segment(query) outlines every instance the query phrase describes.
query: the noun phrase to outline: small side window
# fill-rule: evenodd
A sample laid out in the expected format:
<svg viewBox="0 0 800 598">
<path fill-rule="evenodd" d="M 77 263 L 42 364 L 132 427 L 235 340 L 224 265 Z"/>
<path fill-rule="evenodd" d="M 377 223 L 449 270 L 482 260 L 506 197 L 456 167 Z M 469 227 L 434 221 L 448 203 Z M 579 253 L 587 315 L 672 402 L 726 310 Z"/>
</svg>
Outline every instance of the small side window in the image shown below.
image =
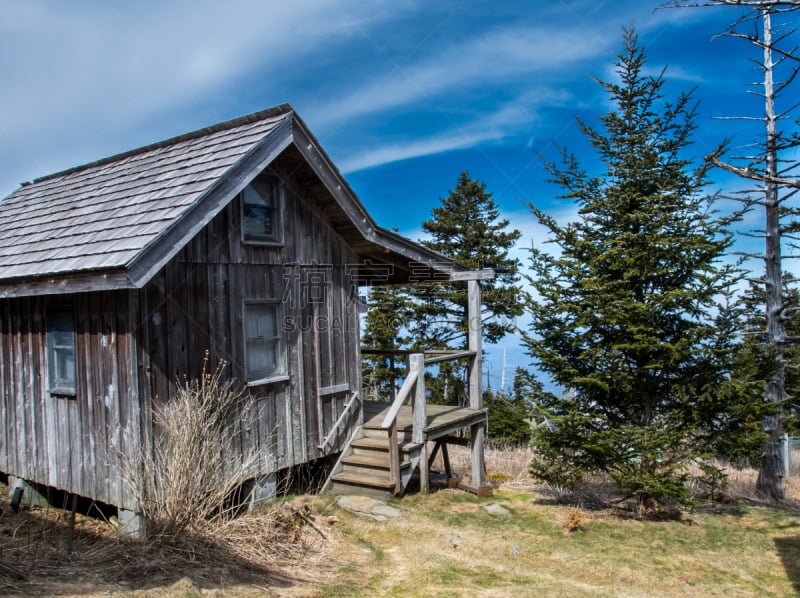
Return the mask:
<svg viewBox="0 0 800 598">
<path fill-rule="evenodd" d="M 60 306 L 49 308 L 46 313 L 46 341 L 47 349 L 49 389 L 51 394 L 74 396 L 76 392 L 76 360 L 75 337 L 74 315 L 72 306 Z"/>
<path fill-rule="evenodd" d="M 241 192 L 242 214 L 242 234 L 244 243 L 281 244 L 283 240 L 281 188 L 278 179 L 273 176 L 259 176 Z"/>
<path fill-rule="evenodd" d="M 266 380 L 285 375 L 284 366 L 283 349 L 279 318 L 279 312 L 280 304 L 275 302 L 247 302 L 244 311 L 246 377 L 248 383 Z"/>
</svg>

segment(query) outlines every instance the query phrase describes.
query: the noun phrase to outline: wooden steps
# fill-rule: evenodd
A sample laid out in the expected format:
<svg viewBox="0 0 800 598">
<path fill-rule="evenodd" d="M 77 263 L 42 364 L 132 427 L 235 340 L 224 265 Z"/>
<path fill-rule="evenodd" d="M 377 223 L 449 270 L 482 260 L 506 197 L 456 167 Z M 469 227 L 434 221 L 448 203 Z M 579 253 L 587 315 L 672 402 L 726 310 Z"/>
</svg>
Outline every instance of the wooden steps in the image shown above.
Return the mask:
<svg viewBox="0 0 800 598">
<path fill-rule="evenodd" d="M 353 494 L 360 494 L 384 498 L 394 496 L 395 487 L 390 474 L 390 453 L 389 438 L 385 430 L 364 430 L 361 436 L 353 439 L 340 461 L 336 471 L 331 477 L 328 489 L 334 493 Z M 399 435 L 401 477 L 407 478 L 411 464 L 410 453 L 419 449 L 419 445 L 408 442 L 404 435 Z"/>
</svg>

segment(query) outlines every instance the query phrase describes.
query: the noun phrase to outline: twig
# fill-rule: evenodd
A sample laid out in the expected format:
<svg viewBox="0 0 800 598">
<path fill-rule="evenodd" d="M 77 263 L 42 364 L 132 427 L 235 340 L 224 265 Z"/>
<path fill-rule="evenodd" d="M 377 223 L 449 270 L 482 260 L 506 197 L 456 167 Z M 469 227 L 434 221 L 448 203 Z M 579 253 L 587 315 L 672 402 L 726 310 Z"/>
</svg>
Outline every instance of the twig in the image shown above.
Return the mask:
<svg viewBox="0 0 800 598">
<path fill-rule="evenodd" d="M 323 530 L 318 526 L 307 516 L 300 510 L 294 509 L 293 514 L 302 520 L 314 529 L 323 539 L 328 540 L 328 537 L 324 530 Z"/>
<path fill-rule="evenodd" d="M 6 575 L 16 579 L 23 580 L 27 580 L 27 575 L 20 570 L 4 562 L 0 561 L 0 574 Z"/>
</svg>

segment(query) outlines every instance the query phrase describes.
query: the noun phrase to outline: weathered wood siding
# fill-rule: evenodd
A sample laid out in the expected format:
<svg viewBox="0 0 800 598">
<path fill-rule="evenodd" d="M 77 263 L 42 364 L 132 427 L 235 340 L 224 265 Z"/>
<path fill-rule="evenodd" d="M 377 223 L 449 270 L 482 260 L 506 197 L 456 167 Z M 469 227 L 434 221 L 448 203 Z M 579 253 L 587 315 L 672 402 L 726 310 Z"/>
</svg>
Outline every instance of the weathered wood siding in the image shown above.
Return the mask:
<svg viewBox="0 0 800 598">
<path fill-rule="evenodd" d="M 282 179 L 284 192 L 284 243 L 278 247 L 242 243 L 241 238 L 241 206 L 237 197 L 199 234 L 138 294 L 143 318 L 138 332 L 145 411 L 153 401 L 174 396 L 176 381 L 187 375 L 193 378 L 199 374 L 204 353 L 208 349 L 212 368 L 221 358 L 230 364 L 230 373 L 239 380 L 245 381 L 243 310 L 245 300 L 281 300 L 285 357 L 289 380 L 249 388 L 259 397 L 257 427 L 250 436 L 269 447 L 267 472 L 301 464 L 322 456 L 317 447 L 336 421 L 352 391 L 359 391 L 361 381 L 359 347 L 357 289 L 348 267 L 359 262 L 349 247 L 325 220 L 303 188 L 292 178 L 291 170 L 277 164 L 272 172 Z M 337 439 L 326 448 L 326 453 L 341 451 L 349 431 L 346 425 Z M 320 396 L 320 390 L 346 386 L 350 389 Z M 350 425 L 360 416 L 356 410 Z"/>
<path fill-rule="evenodd" d="M 136 507 L 120 476 L 120 454 L 130 454 L 141 438 L 151 437 L 153 401 L 173 398 L 179 378 L 199 376 L 204 352 L 208 349 L 212 369 L 220 358 L 230 363 L 230 374 L 245 380 L 243 309 L 245 300 L 282 300 L 287 380 L 250 388 L 259 397 L 257 426 L 243 440 L 264 443 L 270 449 L 265 473 L 308 462 L 323 455 L 318 447 L 339 416 L 351 393 L 361 389 L 357 290 L 350 268 L 359 262 L 350 247 L 325 220 L 318 203 L 279 161 L 275 173 L 282 178 L 284 191 L 284 244 L 274 247 L 246 244 L 241 241 L 239 199 L 234 200 L 140 291 L 105 291 L 0 300 L 0 427 L 0 471 L 35 482 L 127 508 Z M 53 397 L 48 393 L 45 312 L 48 302 L 74 304 L 76 316 L 76 397 Z M 337 438 L 326 447 L 326 454 L 340 451 L 361 411 L 355 410 Z"/>
<path fill-rule="evenodd" d="M 119 476 L 119 456 L 128 453 L 140 429 L 137 373 L 138 363 L 132 333 L 137 317 L 134 297 L 127 290 L 69 295 L 0 300 L 0 366 L 0 470 L 27 480 L 122 506 L 131 505 L 131 499 Z M 60 304 L 68 302 L 74 306 L 76 322 L 76 397 L 53 396 L 48 390 L 45 324 L 45 311 L 49 302 Z"/>
</svg>

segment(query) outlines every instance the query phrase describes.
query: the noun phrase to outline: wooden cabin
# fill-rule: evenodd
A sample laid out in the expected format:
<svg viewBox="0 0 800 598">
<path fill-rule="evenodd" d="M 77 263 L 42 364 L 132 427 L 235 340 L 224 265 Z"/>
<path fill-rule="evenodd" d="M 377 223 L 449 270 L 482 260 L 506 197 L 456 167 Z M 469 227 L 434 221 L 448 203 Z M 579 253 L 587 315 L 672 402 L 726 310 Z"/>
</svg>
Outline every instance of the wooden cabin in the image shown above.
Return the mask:
<svg viewBox="0 0 800 598">
<path fill-rule="evenodd" d="M 359 287 L 436 277 L 468 280 L 480 306 L 477 280 L 483 277 L 375 224 L 312 134 L 290 106 L 283 105 L 25 183 L 0 204 L 0 468 L 14 486 L 27 482 L 118 506 L 134 514 L 138 506 L 120 478 L 120 457 L 150 435 L 153 404 L 173 398 L 178 380 L 199 375 L 204 355 L 230 363 L 230 373 L 260 399 L 259 441 L 270 446 L 265 475 L 346 451 L 364 422 L 359 341 Z M 467 421 L 481 439 L 485 416 L 477 402 Z M 480 393 L 480 334 L 471 357 L 478 398 Z M 423 439 L 424 420 L 416 438 Z"/>
</svg>

